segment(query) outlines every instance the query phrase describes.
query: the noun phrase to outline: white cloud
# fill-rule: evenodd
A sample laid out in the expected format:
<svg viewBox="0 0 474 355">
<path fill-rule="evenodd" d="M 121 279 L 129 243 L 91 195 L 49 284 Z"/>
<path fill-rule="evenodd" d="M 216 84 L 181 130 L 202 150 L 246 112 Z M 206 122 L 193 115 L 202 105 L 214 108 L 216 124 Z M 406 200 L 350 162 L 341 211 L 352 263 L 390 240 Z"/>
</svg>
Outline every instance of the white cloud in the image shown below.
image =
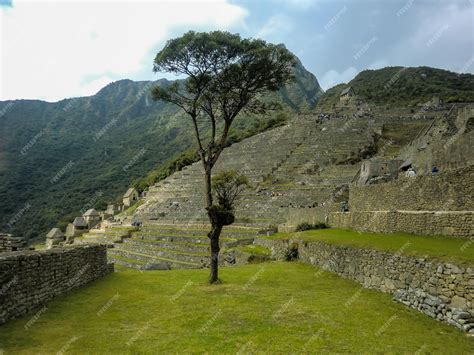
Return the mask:
<svg viewBox="0 0 474 355">
<path fill-rule="evenodd" d="M 319 81 L 321 86 L 325 91 L 336 85 L 342 83 L 346 83 L 353 79 L 357 75 L 358 71 L 355 67 L 350 67 L 339 73 L 337 70 L 331 70 L 325 73 Z"/>
<path fill-rule="evenodd" d="M 268 39 L 276 34 L 280 35 L 284 34 L 288 32 L 292 29 L 292 24 L 290 19 L 284 15 L 281 14 L 270 17 L 269 19 L 256 34 L 255 37 L 258 38 Z"/>
<path fill-rule="evenodd" d="M 50 100 L 58 100 L 65 97 L 93 94 L 104 85 L 114 80 L 129 77 L 145 68 L 151 70 L 154 51 L 159 49 L 158 45 L 170 37 L 173 31 L 222 29 L 228 29 L 241 23 L 247 14 L 246 9 L 223 0 L 189 1 L 152 1 L 130 2 L 109 1 L 95 2 L 90 1 L 82 2 L 65 1 L 52 3 L 15 1 L 12 8 L 1 8 L 0 13 L 1 42 L 0 53 L 1 84 L 0 91 L 0 100 L 19 98 L 38 98 Z"/>
</svg>

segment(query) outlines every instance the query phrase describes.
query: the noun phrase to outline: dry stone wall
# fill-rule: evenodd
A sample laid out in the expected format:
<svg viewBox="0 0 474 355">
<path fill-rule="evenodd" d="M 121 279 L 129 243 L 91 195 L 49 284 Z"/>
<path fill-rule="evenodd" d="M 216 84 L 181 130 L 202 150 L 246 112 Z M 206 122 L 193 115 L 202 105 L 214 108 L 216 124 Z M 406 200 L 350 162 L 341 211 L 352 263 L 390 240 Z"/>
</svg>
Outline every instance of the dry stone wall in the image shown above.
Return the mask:
<svg viewBox="0 0 474 355">
<path fill-rule="evenodd" d="M 474 211 L 459 212 L 443 211 L 438 212 L 424 211 L 356 211 L 354 212 L 334 212 L 329 214 L 328 218 L 328 222 L 331 227 L 357 230 L 361 231 L 387 233 L 399 232 L 403 232 L 424 235 L 443 235 L 457 237 L 470 238 L 474 238 Z"/>
<path fill-rule="evenodd" d="M 307 242 L 296 240 L 276 240 L 256 238 L 256 243 L 271 248 L 276 259 L 289 253 L 289 248 L 294 248 L 297 244 L 298 252 L 298 258 L 303 262 L 318 266 L 323 269 L 353 280 L 368 288 L 376 289 L 392 295 L 394 299 L 431 317 L 450 324 L 464 331 L 474 333 L 474 269 L 448 263 L 403 255 L 402 251 L 394 253 L 336 245 L 322 242 Z"/>
<path fill-rule="evenodd" d="M 351 211 L 378 211 L 401 210 L 405 211 L 409 210 L 416 211 L 474 211 L 474 166 L 470 166 L 463 168 L 439 173 L 435 175 L 430 175 L 420 176 L 413 178 L 401 178 L 391 182 L 361 187 L 355 186 L 351 186 L 349 194 L 349 206 Z"/>
<path fill-rule="evenodd" d="M 433 318 L 444 321 L 465 331 L 474 331 L 474 269 L 458 266 L 448 263 L 435 262 L 422 258 L 414 258 L 403 255 L 379 251 L 332 245 L 320 242 L 299 243 L 298 254 L 301 261 L 319 266 L 328 271 L 334 272 L 342 276 L 356 281 L 368 288 L 373 288 L 393 295 L 394 299 Z"/>
<path fill-rule="evenodd" d="M 350 212 L 337 212 L 341 209 L 335 204 L 330 204 L 312 209 L 296 209 L 288 214 L 288 219 L 286 223 L 279 226 L 279 231 L 293 231 L 298 224 L 303 222 L 310 223 L 324 222 L 332 227 L 353 229 L 363 231 L 387 233 L 404 232 L 425 235 L 442 235 L 469 238 L 474 238 L 474 166 L 471 166 L 428 176 L 422 176 L 414 178 L 402 178 L 392 182 L 361 187 L 351 185 L 349 195 L 349 206 Z"/>
<path fill-rule="evenodd" d="M 30 251 L 6 253 L 0 254 L 0 324 L 4 323 L 10 319 L 19 317 L 39 307 L 55 297 L 100 278 L 113 271 L 113 264 L 107 264 L 106 245 L 88 245 L 37 251 Z"/>
</svg>

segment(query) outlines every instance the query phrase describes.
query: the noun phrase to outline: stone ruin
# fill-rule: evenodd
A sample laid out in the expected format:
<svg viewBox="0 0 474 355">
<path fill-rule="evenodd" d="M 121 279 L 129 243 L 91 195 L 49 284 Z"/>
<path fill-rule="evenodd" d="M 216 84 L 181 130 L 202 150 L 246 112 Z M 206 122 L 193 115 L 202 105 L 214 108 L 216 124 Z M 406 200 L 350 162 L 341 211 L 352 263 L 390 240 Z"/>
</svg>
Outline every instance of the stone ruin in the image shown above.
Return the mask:
<svg viewBox="0 0 474 355">
<path fill-rule="evenodd" d="M 15 237 L 11 234 L 5 233 L 0 233 L 0 252 L 9 252 L 14 251 L 27 250 L 28 249 L 27 242 L 24 238 L 19 237 Z"/>
<path fill-rule="evenodd" d="M 64 242 L 65 241 L 65 237 L 61 230 L 58 228 L 52 228 L 46 237 L 46 249 L 52 249 L 52 248 L 61 246 Z"/>
</svg>

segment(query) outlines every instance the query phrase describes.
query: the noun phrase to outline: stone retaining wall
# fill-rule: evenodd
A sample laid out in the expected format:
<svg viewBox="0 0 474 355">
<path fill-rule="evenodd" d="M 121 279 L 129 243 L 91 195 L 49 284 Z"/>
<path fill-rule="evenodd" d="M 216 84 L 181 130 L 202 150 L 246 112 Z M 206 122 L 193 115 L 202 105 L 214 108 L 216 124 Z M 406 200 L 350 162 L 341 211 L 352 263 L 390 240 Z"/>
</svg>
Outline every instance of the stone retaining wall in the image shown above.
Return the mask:
<svg viewBox="0 0 474 355">
<path fill-rule="evenodd" d="M 46 250 L 5 253 L 0 254 L 0 324 L 30 312 L 54 298 L 70 290 L 80 287 L 113 271 L 113 264 L 107 264 L 106 245 L 87 245 Z"/>
<path fill-rule="evenodd" d="M 474 211 L 459 212 L 453 211 L 441 211 L 437 212 L 427 211 L 357 211 L 353 212 L 334 212 L 329 214 L 328 218 L 328 222 L 331 227 L 340 228 L 348 228 L 360 231 L 379 232 L 384 233 L 403 232 L 424 235 L 441 235 L 471 238 L 474 236 Z"/>
<path fill-rule="evenodd" d="M 474 211 L 474 166 L 470 166 L 463 168 L 442 172 L 435 175 L 430 175 L 420 176 L 413 178 L 401 178 L 391 182 L 384 183 L 360 187 L 351 185 L 349 195 L 349 206 L 351 212 L 358 211 L 377 211 L 400 210 L 427 211 Z"/>
<path fill-rule="evenodd" d="M 273 254 L 276 258 L 289 252 L 284 249 L 296 244 L 298 248 L 298 258 L 303 262 L 318 266 L 325 270 L 336 273 L 341 276 L 358 282 L 367 288 L 373 288 L 392 295 L 394 299 L 431 317 L 448 323 L 464 331 L 474 333 L 474 269 L 422 258 L 415 258 L 397 253 L 393 253 L 343 246 L 338 246 L 322 242 L 305 242 L 294 240 L 265 240 L 256 237 L 256 244 L 264 245 L 272 249 Z"/>
</svg>

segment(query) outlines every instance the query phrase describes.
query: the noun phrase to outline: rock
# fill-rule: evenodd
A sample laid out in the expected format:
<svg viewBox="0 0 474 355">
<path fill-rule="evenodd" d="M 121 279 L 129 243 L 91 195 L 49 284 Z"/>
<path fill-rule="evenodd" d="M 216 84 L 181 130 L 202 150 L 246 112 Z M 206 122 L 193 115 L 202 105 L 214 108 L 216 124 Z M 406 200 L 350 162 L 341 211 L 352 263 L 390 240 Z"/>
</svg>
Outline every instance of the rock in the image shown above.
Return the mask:
<svg viewBox="0 0 474 355">
<path fill-rule="evenodd" d="M 472 317 L 470 313 L 468 312 L 460 311 L 462 312 L 453 312 L 454 317 L 458 319 L 470 319 Z"/>
<path fill-rule="evenodd" d="M 426 300 L 425 298 L 425 303 L 432 306 L 437 306 L 441 304 L 442 302 L 440 298 L 431 295 L 427 295 Z"/>
<path fill-rule="evenodd" d="M 456 295 L 452 298 L 451 302 L 450 307 L 453 308 L 464 310 L 467 309 L 467 302 L 465 298 Z"/>
<path fill-rule="evenodd" d="M 144 270 L 170 270 L 170 267 L 168 263 L 161 262 L 163 263 L 149 263 L 145 264 L 142 268 Z"/>
</svg>

